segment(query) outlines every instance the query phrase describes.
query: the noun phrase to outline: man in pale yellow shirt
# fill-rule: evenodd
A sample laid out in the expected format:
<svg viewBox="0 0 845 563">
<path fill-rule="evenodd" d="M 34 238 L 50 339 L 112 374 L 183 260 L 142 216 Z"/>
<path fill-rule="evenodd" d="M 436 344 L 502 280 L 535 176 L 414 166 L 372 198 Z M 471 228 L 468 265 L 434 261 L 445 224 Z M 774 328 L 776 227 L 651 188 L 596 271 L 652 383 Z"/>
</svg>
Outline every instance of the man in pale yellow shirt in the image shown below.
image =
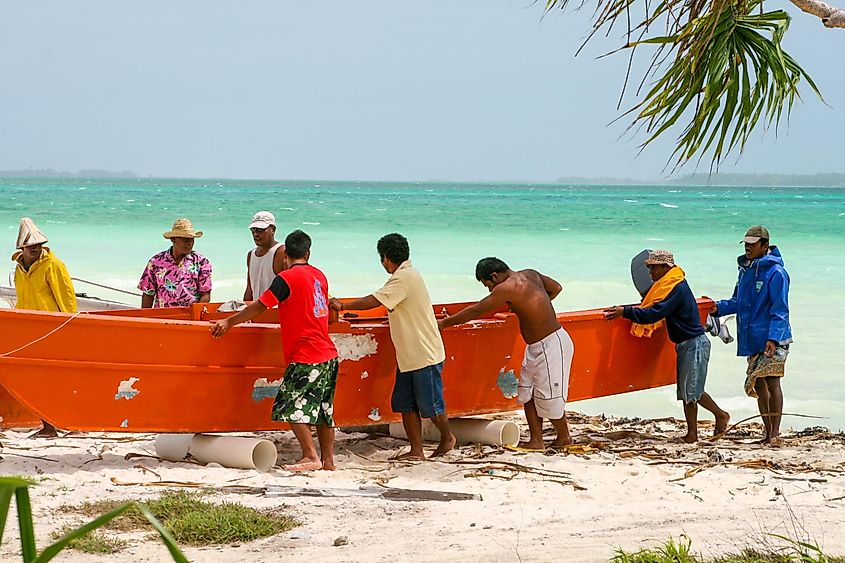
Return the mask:
<svg viewBox="0 0 845 563">
<path fill-rule="evenodd" d="M 396 351 L 397 373 L 391 402 L 393 411 L 401 414 L 405 431 L 410 443 L 410 451 L 396 458 L 421 460 L 426 458 L 422 446 L 422 418 L 429 418 L 440 432 L 441 440 L 432 457 L 441 456 L 455 447 L 456 440 L 450 429 L 444 400 L 441 375 L 445 356 L 445 350 L 428 292 L 422 276 L 411 264 L 408 240 L 397 232 L 383 236 L 376 245 L 383 268 L 391 275 L 383 287 L 367 297 L 345 302 L 333 299 L 330 304 L 336 311 L 365 310 L 383 306 L 387 309 L 391 336 Z"/>
</svg>

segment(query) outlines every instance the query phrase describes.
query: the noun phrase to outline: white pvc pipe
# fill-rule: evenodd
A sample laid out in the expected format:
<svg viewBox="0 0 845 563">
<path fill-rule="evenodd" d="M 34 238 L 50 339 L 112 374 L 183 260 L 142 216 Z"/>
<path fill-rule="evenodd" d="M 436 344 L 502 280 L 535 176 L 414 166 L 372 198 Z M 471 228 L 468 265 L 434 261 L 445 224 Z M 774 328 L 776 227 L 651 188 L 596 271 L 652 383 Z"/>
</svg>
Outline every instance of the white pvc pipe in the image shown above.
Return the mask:
<svg viewBox="0 0 845 563">
<path fill-rule="evenodd" d="M 193 434 L 160 434 L 156 437 L 155 446 L 156 455 L 160 458 L 172 461 L 184 461 L 188 454 Z"/>
<path fill-rule="evenodd" d="M 274 466 L 277 460 L 277 451 L 272 442 L 263 439 L 244 437 L 205 435 L 174 434 L 172 435 L 159 435 L 156 440 L 156 452 L 159 458 L 175 461 L 182 461 L 189 455 L 201 463 L 206 464 L 214 462 L 226 467 L 234 468 L 253 469 L 264 472 Z"/>
<path fill-rule="evenodd" d="M 473 443 L 477 443 L 500 446 L 504 445 L 515 446 L 519 441 L 519 427 L 512 421 L 490 420 L 471 418 L 455 418 L 449 420 L 450 430 L 454 434 L 459 445 Z M 422 426 L 422 436 L 425 441 L 440 441 L 440 433 L 436 426 L 429 420 L 424 420 Z M 389 432 L 392 437 L 408 439 L 401 422 L 389 424 Z"/>
</svg>

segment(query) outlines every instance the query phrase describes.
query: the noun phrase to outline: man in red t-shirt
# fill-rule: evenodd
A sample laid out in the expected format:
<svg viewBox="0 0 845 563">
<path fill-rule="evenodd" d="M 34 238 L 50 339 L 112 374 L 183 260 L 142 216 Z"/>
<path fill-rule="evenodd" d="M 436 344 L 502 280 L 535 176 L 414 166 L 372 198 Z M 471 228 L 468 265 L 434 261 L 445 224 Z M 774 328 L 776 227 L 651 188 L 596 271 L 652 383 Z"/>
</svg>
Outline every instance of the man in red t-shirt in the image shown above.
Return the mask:
<svg viewBox="0 0 845 563">
<path fill-rule="evenodd" d="M 273 406 L 272 419 L 289 423 L 302 449 L 303 456 L 297 463 L 283 466 L 289 471 L 334 470 L 333 448 L 334 436 L 333 401 L 338 372 L 338 353 L 328 333 L 329 308 L 328 301 L 328 283 L 323 273 L 309 264 L 311 238 L 300 229 L 288 234 L 285 240 L 285 253 L 288 269 L 281 271 L 272 282 L 270 288 L 243 310 L 225 319 L 216 321 L 210 329 L 214 337 L 221 337 L 233 326 L 254 318 L 267 309 L 277 305 L 282 333 L 282 342 L 285 359 L 289 362 Z M 316 425 L 321 454 L 318 456 L 311 434 L 311 424 Z"/>
</svg>

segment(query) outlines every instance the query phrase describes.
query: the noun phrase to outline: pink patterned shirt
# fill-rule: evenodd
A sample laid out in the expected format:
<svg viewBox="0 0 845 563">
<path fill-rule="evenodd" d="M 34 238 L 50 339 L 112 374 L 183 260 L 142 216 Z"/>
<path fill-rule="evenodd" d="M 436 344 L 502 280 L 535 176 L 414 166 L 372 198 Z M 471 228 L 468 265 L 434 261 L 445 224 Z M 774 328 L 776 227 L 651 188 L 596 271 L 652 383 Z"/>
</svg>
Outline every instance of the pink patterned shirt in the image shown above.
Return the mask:
<svg viewBox="0 0 845 563">
<path fill-rule="evenodd" d="M 208 259 L 196 252 L 192 252 L 183 258 L 177 265 L 169 249 L 153 256 L 149 261 L 139 281 L 138 288 L 145 294 L 154 297 L 153 308 L 159 308 L 188 306 L 198 301 L 202 293 L 210 292 L 212 287 L 211 279 L 212 267 Z"/>
</svg>

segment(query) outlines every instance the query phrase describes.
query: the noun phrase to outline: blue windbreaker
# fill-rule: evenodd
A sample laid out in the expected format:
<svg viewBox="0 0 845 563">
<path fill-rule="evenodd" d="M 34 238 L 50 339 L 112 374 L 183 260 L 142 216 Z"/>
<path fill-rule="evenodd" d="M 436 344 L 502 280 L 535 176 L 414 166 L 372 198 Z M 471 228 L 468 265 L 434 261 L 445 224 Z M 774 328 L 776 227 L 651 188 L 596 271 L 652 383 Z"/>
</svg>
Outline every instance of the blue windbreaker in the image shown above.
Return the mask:
<svg viewBox="0 0 845 563">
<path fill-rule="evenodd" d="M 737 284 L 731 299 L 718 301 L 718 316 L 737 314 L 737 356 L 748 356 L 765 351 L 766 340 L 772 340 L 779 344 L 791 342 L 792 338 L 788 306 L 789 276 L 783 265 L 783 260 L 777 247 L 771 246 L 769 254 L 749 263 L 744 255 L 738 257 L 739 273 Z"/>
</svg>

